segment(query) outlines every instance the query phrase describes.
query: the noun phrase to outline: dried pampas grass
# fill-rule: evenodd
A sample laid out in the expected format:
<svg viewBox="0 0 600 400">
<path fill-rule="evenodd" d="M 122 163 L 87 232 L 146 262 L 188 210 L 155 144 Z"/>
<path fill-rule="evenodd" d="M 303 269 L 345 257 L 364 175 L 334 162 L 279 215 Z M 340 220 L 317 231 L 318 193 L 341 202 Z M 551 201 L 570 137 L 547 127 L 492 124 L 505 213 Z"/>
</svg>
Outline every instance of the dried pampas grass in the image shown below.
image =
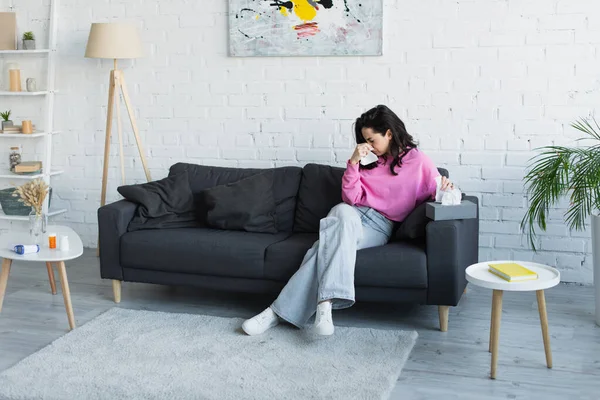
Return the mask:
<svg viewBox="0 0 600 400">
<path fill-rule="evenodd" d="M 24 204 L 33 208 L 39 217 L 42 213 L 42 209 L 44 201 L 48 192 L 49 186 L 41 179 L 35 179 L 19 187 L 17 187 L 13 193 L 13 197 L 21 197 L 18 201 L 24 203 Z"/>
</svg>

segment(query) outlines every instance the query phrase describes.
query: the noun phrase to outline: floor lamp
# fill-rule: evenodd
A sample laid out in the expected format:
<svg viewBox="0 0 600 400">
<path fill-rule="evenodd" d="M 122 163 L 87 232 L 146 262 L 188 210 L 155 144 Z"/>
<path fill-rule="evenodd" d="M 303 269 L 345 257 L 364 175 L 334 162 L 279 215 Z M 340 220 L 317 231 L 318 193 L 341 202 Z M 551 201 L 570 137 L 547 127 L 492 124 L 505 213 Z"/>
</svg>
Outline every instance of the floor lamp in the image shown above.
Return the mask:
<svg viewBox="0 0 600 400">
<path fill-rule="evenodd" d="M 136 142 L 147 180 L 152 181 L 147 165 L 146 160 L 133 110 L 127 88 L 123 72 L 117 68 L 117 60 L 138 58 L 142 56 L 142 46 L 139 32 L 135 26 L 127 23 L 93 23 L 91 27 L 86 48 L 85 58 L 114 59 L 114 68 L 110 73 L 105 142 L 101 197 L 101 207 L 106 204 L 106 193 L 113 117 L 113 110 L 116 110 L 118 136 L 120 153 L 122 183 L 125 184 L 125 176 L 120 103 L 118 94 L 120 89 L 125 104 Z"/>
</svg>

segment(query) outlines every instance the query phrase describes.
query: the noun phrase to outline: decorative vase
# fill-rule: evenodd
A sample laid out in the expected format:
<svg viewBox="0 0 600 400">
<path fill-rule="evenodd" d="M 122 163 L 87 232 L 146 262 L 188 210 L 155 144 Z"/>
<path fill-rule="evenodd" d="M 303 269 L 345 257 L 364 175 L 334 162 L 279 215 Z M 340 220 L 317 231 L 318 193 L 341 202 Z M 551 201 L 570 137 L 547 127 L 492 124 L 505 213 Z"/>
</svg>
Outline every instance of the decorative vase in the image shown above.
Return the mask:
<svg viewBox="0 0 600 400">
<path fill-rule="evenodd" d="M 26 81 L 26 88 L 28 92 L 35 92 L 37 88 L 36 83 L 36 79 L 34 78 L 27 78 Z"/>
<path fill-rule="evenodd" d="M 593 266 L 593 274 L 595 297 L 595 321 L 598 326 L 600 326 L 600 215 L 592 215 L 591 218 L 592 242 Z"/>
<path fill-rule="evenodd" d="M 21 132 L 24 134 L 32 134 L 33 132 L 32 122 L 29 120 L 23 120 L 22 123 L 21 128 Z"/>
<path fill-rule="evenodd" d="M 38 214 L 33 207 L 29 215 L 30 236 L 33 242 L 32 244 L 40 244 L 42 239 L 42 235 L 46 232 L 47 221 L 47 217 L 44 212 Z"/>
<path fill-rule="evenodd" d="M 23 40 L 23 49 L 26 50 L 35 50 L 36 48 L 35 40 Z"/>
</svg>

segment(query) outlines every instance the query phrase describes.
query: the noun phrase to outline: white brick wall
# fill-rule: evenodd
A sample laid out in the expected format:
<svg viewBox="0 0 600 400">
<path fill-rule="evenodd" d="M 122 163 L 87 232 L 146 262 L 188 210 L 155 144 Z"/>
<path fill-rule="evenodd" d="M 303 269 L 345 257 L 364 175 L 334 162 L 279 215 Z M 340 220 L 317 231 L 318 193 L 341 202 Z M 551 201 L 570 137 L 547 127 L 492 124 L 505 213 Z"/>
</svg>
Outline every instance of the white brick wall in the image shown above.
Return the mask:
<svg viewBox="0 0 600 400">
<path fill-rule="evenodd" d="M 600 3 L 593 0 L 419 0 L 385 0 L 384 55 L 380 57 L 227 58 L 227 0 L 177 1 L 168 2 L 115 0 L 61 0 L 60 55 L 57 126 L 64 132 L 56 142 L 55 158 L 68 172 L 55 180 L 56 204 L 67 206 L 71 212 L 59 220 L 76 228 L 88 246 L 96 246 L 96 212 L 99 201 L 108 72 L 112 63 L 85 59 L 83 55 L 90 22 L 124 19 L 140 22 L 147 56 L 134 62 L 122 62 L 154 179 L 164 177 L 170 164 L 181 161 L 240 167 L 298 165 L 313 162 L 342 166 L 352 150 L 352 122 L 360 112 L 381 102 L 398 112 L 423 148 L 463 189 L 481 198 L 481 259 L 512 258 L 545 262 L 560 267 L 564 280 L 588 283 L 592 281 L 589 233 L 569 232 L 562 221 L 563 207 L 552 212 L 550 229 L 539 237 L 540 252 L 533 253 L 519 231 L 519 222 L 526 208 L 521 179 L 535 147 L 568 142 L 579 135 L 569 125 L 575 119 L 593 114 L 600 99 L 598 72 L 600 37 Z M 128 182 L 142 182 L 144 177 L 133 140 L 127 130 L 125 145 Z M 110 202 L 118 199 L 115 189 L 119 183 L 118 156 L 111 157 Z M 37 0 L 18 1 L 23 15 L 45 2 Z M 31 111 L 24 103 L 14 103 L 19 117 Z M 5 9 L 11 0 L 0 0 L 0 7 Z M 41 9 L 30 14 L 40 20 Z"/>
</svg>

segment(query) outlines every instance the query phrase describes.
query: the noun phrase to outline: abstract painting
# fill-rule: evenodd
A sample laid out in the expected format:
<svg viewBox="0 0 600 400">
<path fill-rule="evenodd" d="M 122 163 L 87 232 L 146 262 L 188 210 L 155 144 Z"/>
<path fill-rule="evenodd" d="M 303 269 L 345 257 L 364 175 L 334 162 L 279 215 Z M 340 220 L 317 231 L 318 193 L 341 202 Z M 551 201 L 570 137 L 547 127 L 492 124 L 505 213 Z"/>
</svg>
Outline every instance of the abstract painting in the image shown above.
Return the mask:
<svg viewBox="0 0 600 400">
<path fill-rule="evenodd" d="M 271 0 L 230 0 L 229 6 L 230 32 L 230 55 L 235 56 L 333 56 L 338 55 L 361 56 L 382 54 L 382 30 L 383 20 L 382 16 L 383 0 L 291 0 L 287 1 Z"/>
</svg>

